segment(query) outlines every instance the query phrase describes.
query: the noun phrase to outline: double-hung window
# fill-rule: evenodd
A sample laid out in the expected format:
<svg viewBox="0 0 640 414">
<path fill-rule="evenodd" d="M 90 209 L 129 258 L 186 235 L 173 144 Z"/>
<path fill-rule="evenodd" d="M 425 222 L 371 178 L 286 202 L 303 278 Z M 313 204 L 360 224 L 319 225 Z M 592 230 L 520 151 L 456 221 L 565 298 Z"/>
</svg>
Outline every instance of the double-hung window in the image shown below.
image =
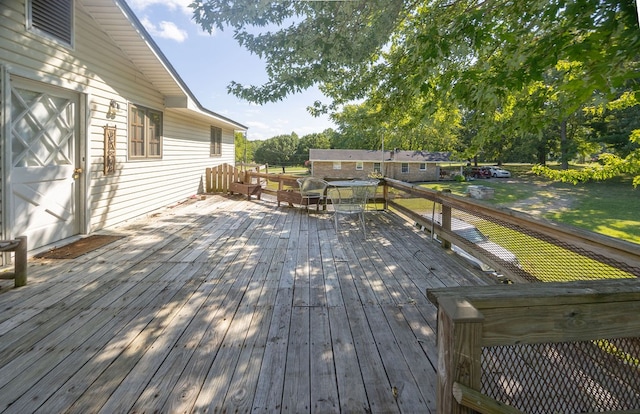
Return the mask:
<svg viewBox="0 0 640 414">
<path fill-rule="evenodd" d="M 356 164 L 356 170 L 360 171 L 363 170 L 363 162 L 361 161 L 357 161 Z"/>
<path fill-rule="evenodd" d="M 162 156 L 162 132 L 163 116 L 162 112 L 136 105 L 131 104 L 129 107 L 129 135 L 128 142 L 130 159 L 160 159 Z"/>
<path fill-rule="evenodd" d="M 210 157 L 220 157 L 222 154 L 222 129 L 218 127 L 211 126 L 210 133 Z"/>
<path fill-rule="evenodd" d="M 409 164 L 407 163 L 402 163 L 401 166 L 401 173 L 405 174 L 409 173 Z"/>
<path fill-rule="evenodd" d="M 73 46 L 73 20 L 74 0 L 27 0 L 27 28 L 44 36 L 49 37 L 66 45 Z"/>
</svg>

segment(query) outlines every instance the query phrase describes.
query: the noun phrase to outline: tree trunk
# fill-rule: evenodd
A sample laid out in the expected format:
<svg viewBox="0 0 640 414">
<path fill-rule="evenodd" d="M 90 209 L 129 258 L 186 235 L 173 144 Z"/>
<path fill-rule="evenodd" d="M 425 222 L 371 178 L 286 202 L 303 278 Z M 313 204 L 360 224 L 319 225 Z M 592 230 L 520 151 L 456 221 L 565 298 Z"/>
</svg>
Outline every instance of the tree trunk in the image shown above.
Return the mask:
<svg viewBox="0 0 640 414">
<path fill-rule="evenodd" d="M 567 121 L 562 119 L 561 126 L 561 170 L 568 170 L 569 167 L 568 162 L 568 151 L 567 132 L 566 134 L 567 126 Z"/>
<path fill-rule="evenodd" d="M 546 165 L 546 158 L 547 156 L 546 145 L 542 145 L 538 147 L 537 156 L 537 160 L 538 164 L 542 165 Z"/>
</svg>

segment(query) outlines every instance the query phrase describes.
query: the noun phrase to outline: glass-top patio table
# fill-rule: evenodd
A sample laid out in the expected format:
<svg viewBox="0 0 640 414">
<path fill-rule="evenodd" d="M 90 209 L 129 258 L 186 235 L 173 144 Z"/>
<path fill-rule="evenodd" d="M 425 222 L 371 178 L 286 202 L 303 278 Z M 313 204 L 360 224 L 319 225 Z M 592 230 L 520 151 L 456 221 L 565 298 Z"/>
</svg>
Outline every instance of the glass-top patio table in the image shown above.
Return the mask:
<svg viewBox="0 0 640 414">
<path fill-rule="evenodd" d="M 376 185 L 378 183 L 372 180 L 339 180 L 337 181 L 330 181 L 327 183 L 331 186 L 342 187 L 360 187 Z"/>
</svg>

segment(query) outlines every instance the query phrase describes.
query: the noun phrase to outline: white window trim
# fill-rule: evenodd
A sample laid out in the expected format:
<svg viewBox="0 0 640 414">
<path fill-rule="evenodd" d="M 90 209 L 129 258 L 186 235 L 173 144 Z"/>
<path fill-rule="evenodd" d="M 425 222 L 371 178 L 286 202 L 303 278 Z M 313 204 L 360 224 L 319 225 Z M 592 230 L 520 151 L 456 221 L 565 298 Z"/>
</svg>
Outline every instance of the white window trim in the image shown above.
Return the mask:
<svg viewBox="0 0 640 414">
<path fill-rule="evenodd" d="M 339 161 L 334 161 L 333 164 L 333 170 L 341 170 L 341 162 Z"/>
</svg>

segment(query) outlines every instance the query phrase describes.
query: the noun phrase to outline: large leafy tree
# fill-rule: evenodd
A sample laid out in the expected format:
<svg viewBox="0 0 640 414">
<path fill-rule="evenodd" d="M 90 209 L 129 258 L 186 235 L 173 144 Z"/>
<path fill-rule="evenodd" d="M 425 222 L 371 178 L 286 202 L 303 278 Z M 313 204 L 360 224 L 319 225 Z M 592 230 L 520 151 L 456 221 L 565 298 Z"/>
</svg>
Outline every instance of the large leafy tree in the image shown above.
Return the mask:
<svg viewBox="0 0 640 414">
<path fill-rule="evenodd" d="M 543 82 L 554 69 L 563 71 L 552 91 L 565 99 L 552 122 L 562 122 L 597 97 L 605 102 L 613 99 L 623 85 L 638 94 L 638 55 L 640 40 L 635 2 L 627 0 L 380 0 L 320 1 L 194 0 L 194 18 L 206 29 L 232 30 L 239 43 L 265 60 L 269 79 L 264 85 L 244 85 L 234 82 L 228 87 L 234 94 L 254 102 L 275 101 L 314 85 L 319 86 L 330 101 L 313 103 L 316 111 L 339 111 L 345 104 L 366 100 L 371 108 L 375 108 L 388 125 L 401 125 L 407 114 L 432 113 L 443 107 L 455 107 L 475 114 L 470 123 L 487 127 L 486 123 L 509 106 L 508 100 L 515 94 L 523 94 L 536 82 Z M 548 128 L 544 118 L 535 118 L 535 124 L 521 116 L 501 121 L 508 129 L 501 139 L 536 135 Z M 472 146 L 480 148 L 489 135 L 479 133 Z M 567 66 L 559 69 L 558 62 L 569 62 Z"/>
<path fill-rule="evenodd" d="M 256 162 L 272 165 L 280 165 L 284 174 L 286 171 L 286 167 L 295 164 L 295 155 L 298 145 L 299 139 L 296 133 L 285 135 L 280 135 L 264 141 L 255 149 L 254 157 Z"/>
<path fill-rule="evenodd" d="M 305 135 L 300 138 L 296 152 L 296 155 L 300 165 L 309 159 L 309 149 L 331 149 L 331 138 L 333 131 L 329 129 L 322 133 L 316 133 Z"/>
<path fill-rule="evenodd" d="M 316 1 L 194 0 L 194 19 L 206 29 L 231 29 L 240 44 L 266 61 L 269 81 L 263 85 L 241 85 L 233 82 L 229 89 L 253 102 L 275 101 L 316 84 L 323 86 L 331 98 L 340 101 L 362 98 L 375 92 L 394 103 L 401 103 L 427 89 L 436 87 L 444 92 L 452 91 L 468 103 L 489 103 L 498 101 L 504 91 L 524 85 L 531 79 L 539 79 L 560 60 L 581 62 L 585 75 L 563 87 L 582 91 L 582 98 L 589 99 L 593 90 L 608 91 L 635 75 L 628 64 L 636 62 L 640 38 L 634 2 L 626 0 L 540 0 L 526 1 L 502 0 L 382 0 Z"/>
</svg>

